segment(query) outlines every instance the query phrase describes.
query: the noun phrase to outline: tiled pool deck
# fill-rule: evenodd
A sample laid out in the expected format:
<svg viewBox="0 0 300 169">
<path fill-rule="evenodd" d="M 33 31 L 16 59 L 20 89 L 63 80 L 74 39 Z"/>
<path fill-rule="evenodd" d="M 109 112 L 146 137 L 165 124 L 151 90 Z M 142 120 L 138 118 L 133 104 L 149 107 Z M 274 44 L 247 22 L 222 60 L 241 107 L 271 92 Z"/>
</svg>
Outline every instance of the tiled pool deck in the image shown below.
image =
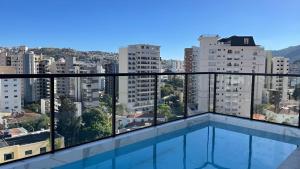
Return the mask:
<svg viewBox="0 0 300 169">
<path fill-rule="evenodd" d="M 194 125 L 214 123 L 214 122 L 219 123 L 217 122 L 223 123 L 234 126 L 238 126 L 246 128 L 251 132 L 251 130 L 260 131 L 263 135 L 263 137 L 268 137 L 268 134 L 273 135 L 275 134 L 288 139 L 289 137 L 294 138 L 300 138 L 300 129 L 256 121 L 254 121 L 232 117 L 219 115 L 215 114 L 208 113 L 201 115 L 169 123 L 162 125 L 144 129 L 111 138 L 106 139 L 99 141 L 72 148 L 52 154 L 43 155 L 35 158 L 23 160 L 13 163 L 2 166 L 1 165 L 1 169 L 47 169 L 62 165 L 96 155 L 97 154 L 118 148 L 141 141 L 158 136 L 162 135 L 181 129 L 194 126 Z M 288 159 L 281 164 L 280 169 L 300 169 L 300 147 L 288 157 Z"/>
</svg>

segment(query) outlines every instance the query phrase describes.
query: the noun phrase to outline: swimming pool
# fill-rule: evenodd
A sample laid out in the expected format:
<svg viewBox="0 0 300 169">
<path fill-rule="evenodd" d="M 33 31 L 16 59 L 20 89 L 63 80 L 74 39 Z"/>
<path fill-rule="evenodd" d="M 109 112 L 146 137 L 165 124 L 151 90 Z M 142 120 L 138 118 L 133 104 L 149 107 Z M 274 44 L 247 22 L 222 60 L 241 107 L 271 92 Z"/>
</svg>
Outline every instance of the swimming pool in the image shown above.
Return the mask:
<svg viewBox="0 0 300 169">
<path fill-rule="evenodd" d="M 180 130 L 161 136 L 151 139 L 133 144 L 100 154 L 78 161 L 54 168 L 56 169 L 170 169 L 222 169 L 275 169 L 296 149 L 299 139 L 267 133 L 245 128 L 217 123 L 211 123 L 208 125 L 198 125 L 193 127 Z"/>
</svg>

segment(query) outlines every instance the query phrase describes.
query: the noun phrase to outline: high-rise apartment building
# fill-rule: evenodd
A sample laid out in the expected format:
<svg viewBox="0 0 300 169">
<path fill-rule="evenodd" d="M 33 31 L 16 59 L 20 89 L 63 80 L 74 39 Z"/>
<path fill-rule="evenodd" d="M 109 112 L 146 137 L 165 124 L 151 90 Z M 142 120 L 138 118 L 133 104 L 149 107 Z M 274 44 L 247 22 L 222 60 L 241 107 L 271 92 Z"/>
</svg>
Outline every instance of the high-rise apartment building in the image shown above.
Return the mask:
<svg viewBox="0 0 300 169">
<path fill-rule="evenodd" d="M 200 44 L 200 48 L 195 58 L 195 72 L 218 72 L 241 73 L 265 73 L 266 52 L 263 48 L 255 44 L 253 37 L 249 36 L 232 36 L 228 38 L 221 38 L 217 35 L 203 35 L 199 37 Z M 218 75 L 216 81 L 216 111 L 229 114 L 247 117 L 250 115 L 251 81 L 251 76 L 225 75 Z M 197 93 L 198 111 L 207 111 L 209 102 L 207 101 L 209 88 L 213 89 L 212 86 L 213 82 L 209 84 L 208 75 L 204 75 L 200 76 L 197 76 Z M 257 76 L 256 82 L 254 102 L 259 104 L 262 100 L 262 90 L 264 82 L 262 78 Z"/>
<path fill-rule="evenodd" d="M 185 48 L 184 51 L 184 66 L 185 72 L 193 72 L 193 63 L 192 65 L 193 61 L 193 48 Z"/>
<path fill-rule="evenodd" d="M 172 72 L 184 72 L 184 61 L 180 60 L 169 59 L 171 60 L 166 60 L 166 65 L 168 69 Z"/>
<path fill-rule="evenodd" d="M 28 51 L 28 47 L 24 46 L 19 46 L 19 47 L 8 49 L 2 49 L 0 52 L 0 65 L 3 66 L 11 66 L 16 68 L 16 73 L 19 74 L 23 74 L 24 72 L 23 64 L 24 60 L 25 53 Z M 21 92 L 22 104 L 23 106 L 24 98 L 24 79 L 20 79 Z"/>
<path fill-rule="evenodd" d="M 20 79 L 0 79 L 0 113 L 21 113 L 21 92 Z M 16 68 L 9 66 L 0 66 L 0 74 L 16 74 Z"/>
<path fill-rule="evenodd" d="M 73 77 L 75 78 L 70 78 L 70 97 L 76 102 L 81 102 L 83 108 L 88 108 L 95 107 L 99 106 L 99 94 L 100 90 L 99 85 L 99 78 L 97 77 Z M 97 65 L 90 63 L 88 63 L 77 61 L 73 64 L 73 69 L 70 70 L 70 73 L 81 74 L 92 74 L 97 73 Z"/>
<path fill-rule="evenodd" d="M 48 98 L 50 95 L 50 90 L 48 90 L 50 86 L 50 82 L 49 78 L 31 78 L 29 79 L 25 79 L 24 82 L 24 91 L 25 89 L 24 95 L 25 103 L 30 103 L 38 101 L 43 98 Z M 37 55 L 32 52 L 27 52 L 25 55 L 23 69 L 25 74 L 46 74 L 50 73 L 49 66 L 54 62 L 54 58 L 45 58 L 41 55 Z"/>
<path fill-rule="evenodd" d="M 268 84 L 267 82 L 266 90 L 269 94 L 268 93 L 269 98 L 267 100 L 272 102 L 272 100 L 269 100 L 273 97 L 280 97 L 281 104 L 287 101 L 288 99 L 288 87 L 289 79 L 288 77 L 278 76 L 269 76 L 267 77 L 266 77 Z M 265 73 L 278 74 L 288 74 L 289 72 L 289 59 L 284 57 L 272 56 L 274 57 L 269 57 L 267 60 L 268 63 L 270 63 L 272 64 L 269 64 L 270 68 L 266 69 L 269 70 Z M 276 94 L 276 96 L 273 96 L 272 92 Z"/>
<path fill-rule="evenodd" d="M 55 93 L 56 97 L 65 96 L 63 97 L 68 97 L 70 93 L 70 78 L 66 77 L 62 77 L 58 78 L 55 78 Z M 66 74 L 70 73 L 70 68 L 69 64 L 73 65 L 73 64 L 72 60 L 69 60 L 69 62 L 65 62 L 67 61 L 63 58 L 60 58 L 49 66 L 49 69 L 52 74 Z"/>
<path fill-rule="evenodd" d="M 104 76 L 100 76 L 99 78 L 98 76 L 98 88 L 102 91 L 104 91 L 106 86 L 105 85 L 105 78 Z M 101 64 L 97 63 L 96 68 L 98 70 L 96 70 L 98 74 L 104 74 L 106 73 L 105 70 Z"/>
<path fill-rule="evenodd" d="M 184 66 L 185 72 L 194 72 L 195 70 L 195 57 L 199 52 L 199 47 L 196 47 L 194 46 L 190 48 L 185 48 L 184 53 Z M 187 96 L 188 100 L 187 102 L 188 104 L 188 108 L 196 108 L 197 106 L 197 101 L 196 80 L 196 76 L 198 75 L 189 75 L 188 78 L 188 84 L 187 82 L 188 88 L 188 94 L 187 92 L 188 98 Z"/>
<path fill-rule="evenodd" d="M 149 112 L 153 111 L 154 106 L 155 80 L 154 76 L 147 75 L 147 73 L 160 73 L 160 46 L 144 44 L 138 44 L 136 45 L 129 45 L 128 47 L 119 49 L 119 73 L 145 73 L 145 76 L 127 76 L 119 77 L 119 102 L 127 107 L 131 111 L 140 111 Z M 160 88 L 158 85 L 158 96 L 160 96 Z"/>
<path fill-rule="evenodd" d="M 106 76 L 105 79 L 105 94 L 107 94 L 111 96 L 113 95 L 113 91 L 115 90 L 117 96 L 118 94 L 118 85 L 116 85 L 114 89 L 113 84 L 113 77 L 111 76 Z M 114 74 L 119 72 L 118 67 L 119 69 L 119 65 L 117 61 L 115 60 L 113 60 L 108 63 L 107 63 L 104 65 L 105 73 L 110 74 Z M 116 78 L 116 84 L 118 84 L 118 78 Z"/>
</svg>

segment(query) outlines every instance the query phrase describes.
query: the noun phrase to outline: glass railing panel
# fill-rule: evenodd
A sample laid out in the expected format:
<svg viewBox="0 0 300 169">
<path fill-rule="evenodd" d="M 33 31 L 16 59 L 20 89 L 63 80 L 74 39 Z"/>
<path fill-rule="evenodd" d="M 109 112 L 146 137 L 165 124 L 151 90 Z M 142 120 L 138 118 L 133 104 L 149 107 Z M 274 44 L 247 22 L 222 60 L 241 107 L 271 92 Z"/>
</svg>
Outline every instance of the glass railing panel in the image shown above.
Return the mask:
<svg viewBox="0 0 300 169">
<path fill-rule="evenodd" d="M 188 115 L 190 116 L 199 114 L 204 113 L 209 111 L 210 105 L 212 105 L 213 101 L 209 99 L 210 95 L 213 99 L 213 87 L 210 91 L 209 88 L 214 86 L 213 85 L 213 79 L 210 79 L 210 76 L 207 74 L 198 74 L 196 75 L 188 75 L 187 86 L 187 107 Z"/>
<path fill-rule="evenodd" d="M 300 93 L 300 77 L 276 76 L 256 76 L 255 83 L 255 90 L 254 111 L 253 118 L 259 120 L 290 125 L 294 126 L 298 126 L 299 120 L 299 115 Z"/>
<path fill-rule="evenodd" d="M 46 78 L 12 78 L 8 79 L 0 79 L 1 96 L 0 101 L 0 164 L 3 163 L 45 153 L 51 151 L 50 130 L 50 113 L 49 109 L 50 101 L 50 79 Z M 57 135 L 56 140 L 64 139 Z"/>
<path fill-rule="evenodd" d="M 174 120 L 179 119 L 184 117 L 184 75 L 160 75 L 158 79 L 158 91 L 157 112 L 157 123 L 163 123 Z"/>
<path fill-rule="evenodd" d="M 217 113 L 219 113 L 236 116 L 250 118 L 251 110 L 250 111 L 251 103 L 251 86 L 252 76 L 246 75 L 233 75 L 223 74 L 219 74 L 217 75 L 216 88 L 216 105 L 215 109 Z"/>
<path fill-rule="evenodd" d="M 112 94 L 108 92 L 113 90 L 107 89 L 113 86 L 104 84 L 105 76 L 102 77 L 63 77 L 55 78 L 55 111 L 56 133 L 64 138 L 63 142 L 56 143 L 56 149 L 62 148 L 62 144 L 66 147 L 77 145 L 107 137 L 112 135 Z"/>
<path fill-rule="evenodd" d="M 122 133 L 142 128 L 150 126 L 153 124 L 154 116 L 154 110 L 155 88 L 155 77 L 148 75 L 142 75 L 136 76 L 117 76 L 118 84 L 118 100 L 116 106 L 116 134 Z"/>
</svg>

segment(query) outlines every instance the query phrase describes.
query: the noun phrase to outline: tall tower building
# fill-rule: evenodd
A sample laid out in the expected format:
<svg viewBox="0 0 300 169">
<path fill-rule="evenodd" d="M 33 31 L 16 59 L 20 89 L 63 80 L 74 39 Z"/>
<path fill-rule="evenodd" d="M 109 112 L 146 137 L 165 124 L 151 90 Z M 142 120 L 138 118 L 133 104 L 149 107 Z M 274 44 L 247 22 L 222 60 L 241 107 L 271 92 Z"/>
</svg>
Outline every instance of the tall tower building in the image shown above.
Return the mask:
<svg viewBox="0 0 300 169">
<path fill-rule="evenodd" d="M 99 94 L 100 90 L 99 85 L 99 78 L 97 77 L 73 77 L 75 78 L 70 78 L 70 97 L 76 102 L 81 102 L 84 109 L 85 108 L 98 107 L 99 105 Z M 97 73 L 97 65 L 94 64 L 77 61 L 73 63 L 73 67 L 70 71 L 70 73 L 81 74 L 92 74 Z"/>
<path fill-rule="evenodd" d="M 55 78 L 55 93 L 57 97 L 62 96 L 68 97 L 70 93 L 70 78 L 68 77 L 61 77 L 59 78 Z M 67 61 L 63 58 L 61 58 L 49 66 L 49 69 L 52 74 L 66 74 L 70 73 L 70 68 L 69 64 L 73 65 L 73 64 L 70 59 L 69 62 L 65 62 Z"/>
<path fill-rule="evenodd" d="M 115 88 L 113 86 L 113 77 L 107 76 L 105 78 L 105 94 L 107 94 L 111 96 L 113 95 L 113 91 L 115 90 L 116 94 L 117 96 L 118 94 L 118 85 L 115 86 L 117 87 Z M 111 63 L 107 63 L 104 65 L 105 73 L 110 74 L 114 74 L 119 72 L 119 66 L 116 60 L 112 60 L 112 61 L 109 62 Z M 116 85 L 117 83 L 118 84 L 118 78 L 116 78 Z"/>
<path fill-rule="evenodd" d="M 16 71 L 16 74 L 23 74 L 24 72 L 23 65 L 25 54 L 28 50 L 28 47 L 24 46 L 20 46 L 16 48 L 6 49 L 4 49 L 0 51 L 0 65 L 3 66 L 10 66 L 15 67 Z M 24 79 L 20 79 L 21 94 L 22 106 L 24 103 Z"/>
<path fill-rule="evenodd" d="M 271 82 L 267 89 L 269 89 L 270 95 L 271 96 L 272 94 L 270 93 L 279 93 L 280 97 L 280 101 L 283 103 L 287 101 L 288 99 L 288 77 L 280 76 L 269 76 Z M 274 74 L 288 74 L 289 72 L 289 59 L 284 57 L 280 57 L 278 56 L 276 57 L 272 57 L 271 62 L 272 63 L 271 68 L 271 73 Z"/>
<path fill-rule="evenodd" d="M 146 76 L 124 76 L 119 78 L 119 102 L 124 105 L 132 112 L 136 111 L 153 112 L 154 106 L 155 80 L 154 76 L 144 75 Z M 119 49 L 119 72 L 122 73 L 160 73 L 160 46 L 151 45 L 145 44 L 138 44 L 136 45 L 129 45 L 128 47 Z M 160 88 L 158 85 L 158 96 L 160 96 Z"/>
<path fill-rule="evenodd" d="M 232 36 L 228 38 L 221 38 L 217 35 L 203 35 L 199 37 L 200 45 L 200 49 L 195 58 L 195 72 L 217 72 L 240 73 L 265 73 L 266 52 L 263 48 L 255 44 L 253 37 L 249 36 Z M 251 76 L 227 75 L 218 75 L 216 82 L 216 111 L 222 113 L 246 117 L 250 117 L 251 89 Z M 208 105 L 207 99 L 208 93 L 208 89 L 211 88 L 213 83 L 209 86 L 208 76 L 197 76 L 197 93 L 198 109 L 201 111 L 207 111 Z M 257 77 L 255 85 L 255 94 L 254 102 L 258 104 L 262 103 L 262 91 L 264 83 L 263 77 Z"/>
<path fill-rule="evenodd" d="M 50 86 L 50 82 L 49 78 L 26 78 L 28 79 L 24 79 L 24 90 L 27 92 L 24 92 L 24 99 L 25 103 L 30 103 L 38 101 L 43 98 L 49 98 L 50 94 L 50 91 L 48 90 Z M 47 59 L 42 57 L 44 56 L 40 55 L 37 55 L 33 53 L 35 52 L 27 52 L 25 55 L 23 68 L 24 74 L 46 74 L 50 73 L 49 66 L 54 62 L 54 58 L 49 58 Z"/>
<path fill-rule="evenodd" d="M 184 53 L 184 66 L 185 72 L 189 73 L 190 72 L 195 72 L 195 58 L 199 52 L 199 47 L 194 46 L 190 48 L 185 48 Z M 188 84 L 187 82 L 188 91 L 187 96 L 188 94 L 188 99 L 187 104 L 188 102 L 188 108 L 195 109 L 197 109 L 197 90 L 196 85 L 197 87 L 196 80 L 196 76 L 199 76 L 197 75 L 189 75 L 188 78 Z"/>
</svg>

